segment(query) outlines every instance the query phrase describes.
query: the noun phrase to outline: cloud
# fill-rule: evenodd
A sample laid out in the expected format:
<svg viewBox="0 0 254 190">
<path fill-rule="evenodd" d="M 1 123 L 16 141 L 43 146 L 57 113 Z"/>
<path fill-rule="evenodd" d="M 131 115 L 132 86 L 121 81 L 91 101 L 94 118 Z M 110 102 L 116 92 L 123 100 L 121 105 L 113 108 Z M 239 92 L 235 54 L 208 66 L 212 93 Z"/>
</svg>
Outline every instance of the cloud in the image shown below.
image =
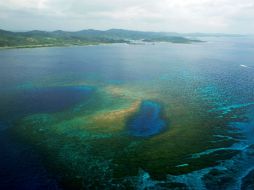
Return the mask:
<svg viewBox="0 0 254 190">
<path fill-rule="evenodd" d="M 97 28 L 101 29 L 116 28 L 124 28 L 144 30 L 168 31 L 189 32 L 217 32 L 240 33 L 254 33 L 254 25 L 252 21 L 254 18 L 254 4 L 253 0 L 155 0 L 92 0 L 83 1 L 79 0 L 3 0 L 0 3 L 0 22 L 5 28 L 18 30 L 33 29 L 56 30 L 54 29 L 77 30 L 87 28 Z"/>
</svg>

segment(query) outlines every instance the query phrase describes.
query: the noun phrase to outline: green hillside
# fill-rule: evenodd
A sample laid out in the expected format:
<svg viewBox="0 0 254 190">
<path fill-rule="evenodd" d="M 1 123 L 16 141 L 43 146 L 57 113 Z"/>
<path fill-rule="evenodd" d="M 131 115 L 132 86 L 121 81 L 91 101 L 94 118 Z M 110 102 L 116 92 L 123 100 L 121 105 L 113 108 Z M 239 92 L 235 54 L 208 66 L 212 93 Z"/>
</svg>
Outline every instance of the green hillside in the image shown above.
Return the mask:
<svg viewBox="0 0 254 190">
<path fill-rule="evenodd" d="M 112 29 L 104 31 L 98 30 L 88 29 L 90 30 L 83 30 L 75 32 L 70 32 L 58 30 L 53 32 L 41 31 L 36 30 L 27 32 L 15 32 L 0 30 L 0 47 L 6 48 L 11 47 L 30 47 L 53 46 L 58 46 L 79 45 L 83 45 L 107 43 L 135 43 L 135 41 L 148 42 L 164 42 L 179 43 L 183 43 L 202 42 L 199 40 L 191 39 L 179 36 L 179 35 L 172 36 L 170 33 L 150 32 L 132 31 L 128 30 L 116 29 Z"/>
</svg>

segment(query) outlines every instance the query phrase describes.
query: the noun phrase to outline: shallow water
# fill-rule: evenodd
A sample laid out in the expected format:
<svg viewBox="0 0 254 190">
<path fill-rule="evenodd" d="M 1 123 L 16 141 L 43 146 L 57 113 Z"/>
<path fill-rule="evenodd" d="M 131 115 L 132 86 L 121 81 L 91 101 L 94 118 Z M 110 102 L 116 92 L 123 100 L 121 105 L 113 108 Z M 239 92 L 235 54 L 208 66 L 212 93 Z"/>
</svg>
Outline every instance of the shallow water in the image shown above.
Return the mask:
<svg viewBox="0 0 254 190">
<path fill-rule="evenodd" d="M 132 184 L 130 188 L 144 189 L 148 187 L 159 188 L 165 187 L 170 189 L 178 187 L 185 189 L 238 189 L 247 187 L 250 182 L 246 179 L 254 166 L 253 157 L 253 137 L 249 134 L 253 131 L 254 89 L 254 41 L 250 38 L 206 38 L 207 43 L 189 44 L 174 44 L 160 43 L 153 45 L 117 45 L 57 48 L 17 49 L 0 51 L 0 131 L 3 143 L 0 147 L 2 154 L 0 165 L 11 175 L 1 175 L 1 184 L 12 187 L 11 179 L 16 179 L 15 184 L 34 184 L 38 186 L 52 182 L 50 187 L 57 188 L 55 181 L 63 188 L 84 187 L 84 184 L 104 189 L 116 187 L 127 188 L 128 184 Z M 28 158 L 21 159 L 13 168 L 14 158 L 26 146 Z M 34 171 L 38 174 L 35 180 L 26 176 L 34 176 Z M 34 168 L 28 163 L 35 163 Z"/>
</svg>

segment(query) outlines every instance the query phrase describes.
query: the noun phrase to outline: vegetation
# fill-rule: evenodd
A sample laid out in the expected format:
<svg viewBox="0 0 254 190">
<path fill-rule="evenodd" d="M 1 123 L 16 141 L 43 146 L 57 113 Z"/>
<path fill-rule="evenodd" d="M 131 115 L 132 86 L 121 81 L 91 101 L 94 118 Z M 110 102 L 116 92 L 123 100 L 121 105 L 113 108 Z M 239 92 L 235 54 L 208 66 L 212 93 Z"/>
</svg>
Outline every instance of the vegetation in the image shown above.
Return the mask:
<svg viewBox="0 0 254 190">
<path fill-rule="evenodd" d="M 27 32 L 13 32 L 2 30 L 0 30 L 0 47 L 6 48 L 11 47 L 30 47 L 53 46 L 57 46 L 80 45 L 94 45 L 102 43 L 135 43 L 135 41 L 152 42 L 164 42 L 179 43 L 183 43 L 202 42 L 199 40 L 195 40 L 179 36 L 177 34 L 169 33 L 149 32 L 133 31 L 117 29 L 113 29 L 104 31 L 96 30 L 89 29 L 75 32 L 68 32 L 59 30 L 51 32 L 41 31 L 36 30 Z"/>
</svg>

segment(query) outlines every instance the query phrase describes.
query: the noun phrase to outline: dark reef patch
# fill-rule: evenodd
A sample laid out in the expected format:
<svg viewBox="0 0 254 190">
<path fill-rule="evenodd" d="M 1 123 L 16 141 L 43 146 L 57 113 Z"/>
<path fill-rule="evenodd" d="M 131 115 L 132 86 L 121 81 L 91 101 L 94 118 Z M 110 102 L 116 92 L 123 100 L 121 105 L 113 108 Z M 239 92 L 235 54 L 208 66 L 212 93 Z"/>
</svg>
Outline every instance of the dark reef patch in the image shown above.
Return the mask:
<svg viewBox="0 0 254 190">
<path fill-rule="evenodd" d="M 251 170 L 246 176 L 242 178 L 241 189 L 242 190 L 253 190 L 254 188 L 254 170 Z"/>
</svg>

